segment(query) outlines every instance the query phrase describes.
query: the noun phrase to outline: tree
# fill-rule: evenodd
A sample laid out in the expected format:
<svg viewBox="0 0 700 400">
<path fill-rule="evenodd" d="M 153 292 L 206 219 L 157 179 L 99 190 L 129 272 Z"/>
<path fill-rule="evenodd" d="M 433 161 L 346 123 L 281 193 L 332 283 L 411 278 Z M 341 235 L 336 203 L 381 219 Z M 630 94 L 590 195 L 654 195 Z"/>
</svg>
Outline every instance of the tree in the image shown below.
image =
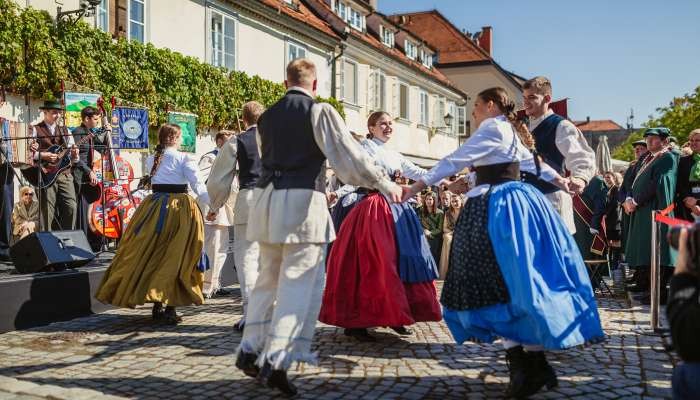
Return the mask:
<svg viewBox="0 0 700 400">
<path fill-rule="evenodd" d="M 679 97 L 673 99 L 668 106 L 657 108 L 658 118 L 651 118 L 641 126 L 645 128 L 658 127 L 663 126 L 669 128 L 680 144 L 685 143 L 688 139 L 688 135 L 692 130 L 700 128 L 700 85 L 692 93 Z M 630 135 L 624 143 L 614 149 L 613 156 L 618 159 L 628 160 L 632 160 L 634 156 L 631 143 L 642 138 L 644 128 Z"/>
</svg>

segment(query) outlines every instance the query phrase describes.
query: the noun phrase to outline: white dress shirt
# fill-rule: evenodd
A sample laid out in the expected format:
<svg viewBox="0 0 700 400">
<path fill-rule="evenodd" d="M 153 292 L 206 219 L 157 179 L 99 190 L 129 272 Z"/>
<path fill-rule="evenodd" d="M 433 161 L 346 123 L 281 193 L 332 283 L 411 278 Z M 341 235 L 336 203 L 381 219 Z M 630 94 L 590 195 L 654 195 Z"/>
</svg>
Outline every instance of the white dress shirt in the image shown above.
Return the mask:
<svg viewBox="0 0 700 400">
<path fill-rule="evenodd" d="M 420 179 L 429 186 L 438 182 L 443 178 L 454 175 L 465 168 L 476 166 L 482 166 L 519 161 L 521 171 L 536 174 L 536 166 L 533 154 L 522 144 L 518 136 L 514 131 L 510 122 L 503 116 L 483 120 L 476 132 L 455 151 L 441 160 Z M 555 180 L 560 175 L 543 161 L 540 165 L 540 178 L 549 181 Z M 483 184 L 472 188 L 465 196 L 472 197 L 485 193 L 491 185 Z"/>
<path fill-rule="evenodd" d="M 263 188 L 255 188 L 247 226 L 247 240 L 278 244 L 303 243 L 328 243 L 336 238 L 325 194 L 311 189 L 285 189 L 275 190 L 272 183 Z M 396 186 L 386 175 L 382 169 L 376 167 L 373 161 L 352 136 L 340 115 L 329 103 L 317 103 L 311 107 L 311 123 L 316 144 L 326 157 L 339 179 L 350 184 L 376 189 L 385 194 L 389 194 Z M 302 88 L 292 87 L 287 90 L 295 90 L 312 95 Z M 258 134 L 258 147 L 261 143 Z"/>
<path fill-rule="evenodd" d="M 166 184 L 179 185 L 188 184 L 197 197 L 206 204 L 209 200 L 204 183 L 198 177 L 198 167 L 196 161 L 189 155 L 179 151 L 174 147 L 168 147 L 163 152 L 159 166 L 151 180 L 151 184 Z M 154 156 L 150 155 L 146 162 L 146 171 L 150 171 L 153 165 L 154 160 Z"/>
<path fill-rule="evenodd" d="M 557 125 L 556 132 L 555 144 L 560 153 L 564 156 L 564 161 L 566 169 L 571 172 L 571 176 L 583 179 L 588 183 L 592 179 L 596 172 L 596 166 L 595 153 L 588 144 L 580 131 L 571 121 L 564 119 Z M 545 114 L 538 118 L 530 119 L 528 127 L 531 132 L 545 119 L 554 112 L 548 109 Z"/>
<path fill-rule="evenodd" d="M 204 222 L 207 225 L 230 226 L 233 224 L 233 208 L 238 190 L 237 185 L 231 183 L 228 195 L 223 201 L 222 212 L 218 212 L 213 222 L 205 219 Z M 207 182 L 218 154 L 212 151 L 202 156 L 198 164 L 198 178 L 200 182 Z M 210 210 L 211 195 L 207 189 L 208 197 L 210 202 L 203 202 L 205 196 L 198 197 L 198 203 L 203 215 L 207 215 Z M 217 153 L 221 153 L 220 148 Z"/>
</svg>

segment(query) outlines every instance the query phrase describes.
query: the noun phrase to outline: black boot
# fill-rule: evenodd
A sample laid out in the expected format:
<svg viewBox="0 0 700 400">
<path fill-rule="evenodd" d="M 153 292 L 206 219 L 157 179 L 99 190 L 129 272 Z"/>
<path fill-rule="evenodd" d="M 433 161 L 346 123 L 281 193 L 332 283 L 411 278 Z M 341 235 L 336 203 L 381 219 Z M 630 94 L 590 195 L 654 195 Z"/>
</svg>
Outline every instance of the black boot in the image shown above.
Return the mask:
<svg viewBox="0 0 700 400">
<path fill-rule="evenodd" d="M 163 319 L 164 312 L 163 308 L 162 303 L 158 302 L 153 303 L 152 314 L 152 318 L 154 321 L 158 321 L 162 319 Z"/>
<path fill-rule="evenodd" d="M 510 378 L 507 390 L 505 394 L 507 397 L 522 398 L 527 388 L 526 372 L 528 367 L 526 363 L 526 356 L 522 346 L 517 346 L 507 349 L 506 350 L 506 360 L 509 368 Z"/>
<path fill-rule="evenodd" d="M 531 352 L 527 351 L 525 355 L 528 367 L 527 382 L 523 391 L 523 396 L 526 397 L 536 393 L 544 386 L 550 389 L 558 386 L 558 380 L 555 371 L 547 361 L 543 351 L 537 351 Z"/>
<path fill-rule="evenodd" d="M 376 341 L 376 338 L 368 333 L 368 330 L 365 328 L 345 328 L 344 331 L 344 335 L 352 337 L 362 342 L 372 342 Z"/>
<path fill-rule="evenodd" d="M 412 335 L 413 333 L 413 331 L 411 329 L 407 328 L 404 326 L 398 326 L 396 327 L 391 327 L 391 329 L 401 336 L 405 336 Z"/>
<path fill-rule="evenodd" d="M 176 325 L 180 322 L 182 321 L 182 317 L 176 313 L 175 307 L 170 306 L 166 306 L 165 310 L 163 313 L 163 320 L 165 324 L 172 325 Z"/>
<path fill-rule="evenodd" d="M 286 370 L 273 370 L 270 364 L 266 361 L 261 371 L 260 372 L 259 379 L 270 388 L 273 388 L 278 390 L 288 397 L 294 397 L 297 393 L 297 389 L 288 379 Z"/>
<path fill-rule="evenodd" d="M 240 351 L 237 357 L 235 365 L 238 369 L 242 370 L 245 375 L 254 378 L 258 376 L 260 372 L 260 368 L 256 365 L 256 361 L 258 357 L 258 355 L 254 353 L 249 353 L 242 351 Z"/>
</svg>

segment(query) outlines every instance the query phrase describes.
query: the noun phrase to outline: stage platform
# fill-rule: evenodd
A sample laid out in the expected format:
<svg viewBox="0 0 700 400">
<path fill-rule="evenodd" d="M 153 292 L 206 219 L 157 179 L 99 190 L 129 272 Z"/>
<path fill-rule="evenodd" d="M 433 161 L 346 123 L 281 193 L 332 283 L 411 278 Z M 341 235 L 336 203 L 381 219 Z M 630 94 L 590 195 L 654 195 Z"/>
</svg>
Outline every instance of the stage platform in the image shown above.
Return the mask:
<svg viewBox="0 0 700 400">
<path fill-rule="evenodd" d="M 45 325 L 59 321 L 64 321 L 104 311 L 111 307 L 101 303 L 93 297 L 114 254 L 108 252 L 101 254 L 85 266 L 58 272 L 47 272 L 31 274 L 18 274 L 11 262 L 0 262 L 0 333 Z M 221 276 L 222 286 L 228 286 L 237 283 L 232 254 L 227 257 Z"/>
</svg>

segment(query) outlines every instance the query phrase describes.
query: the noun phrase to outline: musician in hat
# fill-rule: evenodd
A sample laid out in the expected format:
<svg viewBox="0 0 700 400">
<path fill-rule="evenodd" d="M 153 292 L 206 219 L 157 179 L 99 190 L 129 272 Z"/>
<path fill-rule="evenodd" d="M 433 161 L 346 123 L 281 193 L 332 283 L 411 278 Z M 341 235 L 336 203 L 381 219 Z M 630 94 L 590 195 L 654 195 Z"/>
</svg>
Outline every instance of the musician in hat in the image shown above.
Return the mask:
<svg viewBox="0 0 700 400">
<path fill-rule="evenodd" d="M 39 109 L 43 114 L 43 120 L 32 127 L 32 136 L 35 140 L 30 148 L 34 152 L 33 157 L 36 163 L 40 157 L 42 162 L 55 163 L 59 161 L 57 154 L 46 151 L 52 146 L 57 145 L 69 150 L 69 156 L 76 164 L 79 160 L 74 138 L 64 125 L 58 126 L 59 118 L 63 109 L 60 103 L 56 101 L 46 101 Z M 41 215 L 41 230 L 52 230 L 52 225 L 57 210 L 59 219 L 58 226 L 63 230 L 72 230 L 75 224 L 77 202 L 73 176 L 69 167 L 58 174 L 52 184 L 41 191 L 40 201 Z"/>
<path fill-rule="evenodd" d="M 630 267 L 638 270 L 639 284 L 636 290 L 646 292 L 649 287 L 649 267 L 651 263 L 651 232 L 653 225 L 651 213 L 656 210 L 663 210 L 673 204 L 676 184 L 679 154 L 670 148 L 668 140 L 671 131 L 665 127 L 647 129 L 644 134 L 648 152 L 636 165 L 636 175 L 633 180 L 630 191 L 623 204 L 624 212 L 630 216 L 630 224 L 625 247 L 626 260 Z M 674 262 L 666 237 L 668 232 L 668 226 L 662 223 L 659 236 L 660 262 L 662 273 L 662 282 L 670 276 Z M 650 298 L 648 293 L 644 293 L 640 299 L 643 303 L 648 303 Z M 666 291 L 662 289 L 662 302 L 664 301 Z M 673 217 L 673 210 L 668 215 Z"/>
</svg>

